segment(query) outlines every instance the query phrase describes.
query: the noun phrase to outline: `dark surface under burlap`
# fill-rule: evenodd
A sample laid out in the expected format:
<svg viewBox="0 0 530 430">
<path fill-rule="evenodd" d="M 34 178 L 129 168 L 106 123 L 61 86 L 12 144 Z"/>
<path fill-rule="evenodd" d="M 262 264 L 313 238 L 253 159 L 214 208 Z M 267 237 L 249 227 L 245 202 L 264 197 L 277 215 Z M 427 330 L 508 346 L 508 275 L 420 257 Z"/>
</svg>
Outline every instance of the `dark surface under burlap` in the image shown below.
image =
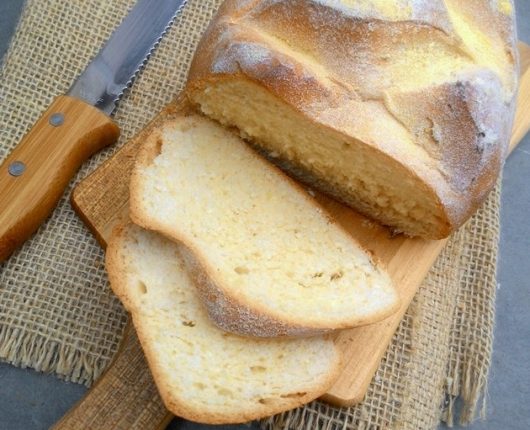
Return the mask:
<svg viewBox="0 0 530 430">
<path fill-rule="evenodd" d="M 71 209 L 68 198 L 73 186 L 145 125 L 182 87 L 196 43 L 221 0 L 191 0 L 130 92 L 122 101 L 115 118 L 123 132 L 119 144 L 93 157 L 71 183 L 54 215 L 20 251 L 0 267 L 0 359 L 16 365 L 54 373 L 65 379 L 89 385 L 99 376 L 117 349 L 126 318 L 124 310 L 109 289 L 103 265 L 103 251 Z M 353 408 L 336 409 L 317 402 L 266 421 L 263 425 L 270 428 L 325 428 L 336 429 L 401 428 L 414 429 L 435 427 L 443 416 L 451 421 L 453 401 L 459 396 L 464 400 L 463 419 L 467 420 L 473 416 L 486 384 L 491 352 L 496 283 L 495 276 L 499 230 L 499 186 L 482 210 L 454 236 L 433 268 L 399 328 L 363 403 Z M 55 96 L 64 92 L 133 4 L 133 0 L 29 0 L 12 44 L 0 71 L 0 160 L 19 141 Z"/>
</svg>

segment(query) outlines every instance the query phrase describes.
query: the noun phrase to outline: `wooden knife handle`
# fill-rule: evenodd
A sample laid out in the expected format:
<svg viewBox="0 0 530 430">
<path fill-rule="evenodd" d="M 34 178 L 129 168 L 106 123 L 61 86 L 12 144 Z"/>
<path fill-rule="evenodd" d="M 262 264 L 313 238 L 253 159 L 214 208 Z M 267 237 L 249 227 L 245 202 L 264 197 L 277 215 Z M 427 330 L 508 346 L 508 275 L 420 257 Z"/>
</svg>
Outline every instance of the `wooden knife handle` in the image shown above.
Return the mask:
<svg viewBox="0 0 530 430">
<path fill-rule="evenodd" d="M 113 362 L 86 395 L 58 422 L 50 430 L 108 429 L 117 430 L 164 430 L 173 417 L 164 406 L 154 383 L 133 327 L 129 322 L 125 331 L 123 340 Z"/>
<path fill-rule="evenodd" d="M 29 132 L 7 158 L 0 167 L 0 263 L 8 258 L 14 250 L 29 238 L 50 214 L 58 202 L 69 182 L 84 161 L 97 151 L 116 141 L 119 135 L 119 128 L 107 115 L 82 101 L 68 96 L 59 96 L 51 105 Z"/>
</svg>

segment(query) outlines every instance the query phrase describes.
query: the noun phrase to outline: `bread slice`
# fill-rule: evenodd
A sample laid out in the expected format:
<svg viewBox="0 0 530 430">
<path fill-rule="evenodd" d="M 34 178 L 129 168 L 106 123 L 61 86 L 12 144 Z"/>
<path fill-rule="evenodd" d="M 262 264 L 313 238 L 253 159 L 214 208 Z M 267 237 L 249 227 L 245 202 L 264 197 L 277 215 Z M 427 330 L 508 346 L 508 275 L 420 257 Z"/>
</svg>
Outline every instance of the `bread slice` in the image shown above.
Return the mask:
<svg viewBox="0 0 530 430">
<path fill-rule="evenodd" d="M 212 319 L 219 327 L 232 332 L 262 337 L 308 335 L 371 323 L 384 318 L 394 311 L 398 304 L 398 297 L 389 277 L 351 237 L 322 211 L 306 192 L 281 172 L 248 148 L 240 138 L 210 120 L 198 115 L 180 116 L 162 125 L 147 138 L 139 153 L 131 184 L 131 217 L 139 226 L 157 231 L 189 248 L 194 257 L 188 264 Z"/>
<path fill-rule="evenodd" d="M 278 413 L 299 406 L 323 394 L 337 378 L 340 367 L 340 354 L 332 341 L 323 337 L 296 339 L 250 339 L 223 332 L 212 324 L 197 295 L 197 291 L 186 271 L 180 254 L 182 247 L 154 233 L 129 224 L 114 231 L 107 250 L 107 266 L 112 288 L 130 312 L 143 349 L 164 403 L 172 413 L 193 421 L 215 424 L 244 422 Z"/>
</svg>

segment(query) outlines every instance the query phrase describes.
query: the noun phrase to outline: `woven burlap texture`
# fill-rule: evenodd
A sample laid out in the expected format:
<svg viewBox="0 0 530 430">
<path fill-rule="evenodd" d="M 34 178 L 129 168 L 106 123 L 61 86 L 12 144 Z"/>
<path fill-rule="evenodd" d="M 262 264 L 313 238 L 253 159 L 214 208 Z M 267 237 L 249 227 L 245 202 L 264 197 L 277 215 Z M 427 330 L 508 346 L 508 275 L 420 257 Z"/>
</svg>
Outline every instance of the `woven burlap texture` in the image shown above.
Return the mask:
<svg viewBox="0 0 530 430">
<path fill-rule="evenodd" d="M 104 253 L 68 204 L 72 188 L 143 127 L 182 88 L 190 61 L 199 38 L 221 0 L 190 0 L 131 90 L 121 102 L 115 118 L 122 131 L 119 143 L 90 159 L 71 183 L 54 214 L 22 249 L 0 266 L 0 359 L 16 365 L 54 373 L 65 379 L 89 385 L 99 376 L 117 349 L 126 319 L 124 310 L 109 289 L 103 265 Z M 267 428 L 385 429 L 389 428 L 426 429 L 435 427 L 442 417 L 451 422 L 454 401 L 460 396 L 464 401 L 464 422 L 474 416 L 477 402 L 485 388 L 491 351 L 494 312 L 496 253 L 499 231 L 499 192 L 497 188 L 480 212 L 452 239 L 432 270 L 400 326 L 363 403 L 355 408 L 337 409 L 316 402 L 303 408 L 275 417 L 262 423 Z M 63 94 L 133 4 L 134 0 L 28 0 L 15 36 L 0 71 L 0 159 L 4 158 L 34 123 L 56 95 Z"/>
</svg>

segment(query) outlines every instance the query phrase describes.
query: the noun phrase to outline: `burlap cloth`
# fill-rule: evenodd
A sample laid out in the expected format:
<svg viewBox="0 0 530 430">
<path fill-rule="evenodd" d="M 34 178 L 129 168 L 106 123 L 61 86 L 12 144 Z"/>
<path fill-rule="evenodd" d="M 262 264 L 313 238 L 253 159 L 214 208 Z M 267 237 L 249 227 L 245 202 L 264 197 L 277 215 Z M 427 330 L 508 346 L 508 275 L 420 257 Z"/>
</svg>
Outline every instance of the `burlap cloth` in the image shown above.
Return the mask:
<svg viewBox="0 0 530 430">
<path fill-rule="evenodd" d="M 55 373 L 64 379 L 90 385 L 101 373 L 117 349 L 126 319 L 124 310 L 109 289 L 103 265 L 103 252 L 73 211 L 68 200 L 72 187 L 144 126 L 182 87 L 196 43 L 221 0 L 191 0 L 128 95 L 122 100 L 115 119 L 123 132 L 119 144 L 93 157 L 72 182 L 54 215 L 20 251 L 0 267 L 0 359 L 15 365 Z M 363 403 L 350 409 L 333 408 L 317 402 L 300 409 L 273 418 L 263 423 L 267 428 L 386 429 L 390 428 L 427 429 L 435 427 L 442 418 L 452 422 L 455 399 L 463 399 L 462 419 L 465 423 L 475 416 L 476 409 L 484 410 L 484 397 L 491 354 L 495 306 L 497 248 L 499 233 L 499 191 L 498 187 L 481 211 L 454 236 L 425 281 L 398 330 Z M 54 97 L 64 92 L 133 4 L 134 0 L 28 0 L 12 44 L 0 71 L 0 160 L 19 141 Z"/>
</svg>

